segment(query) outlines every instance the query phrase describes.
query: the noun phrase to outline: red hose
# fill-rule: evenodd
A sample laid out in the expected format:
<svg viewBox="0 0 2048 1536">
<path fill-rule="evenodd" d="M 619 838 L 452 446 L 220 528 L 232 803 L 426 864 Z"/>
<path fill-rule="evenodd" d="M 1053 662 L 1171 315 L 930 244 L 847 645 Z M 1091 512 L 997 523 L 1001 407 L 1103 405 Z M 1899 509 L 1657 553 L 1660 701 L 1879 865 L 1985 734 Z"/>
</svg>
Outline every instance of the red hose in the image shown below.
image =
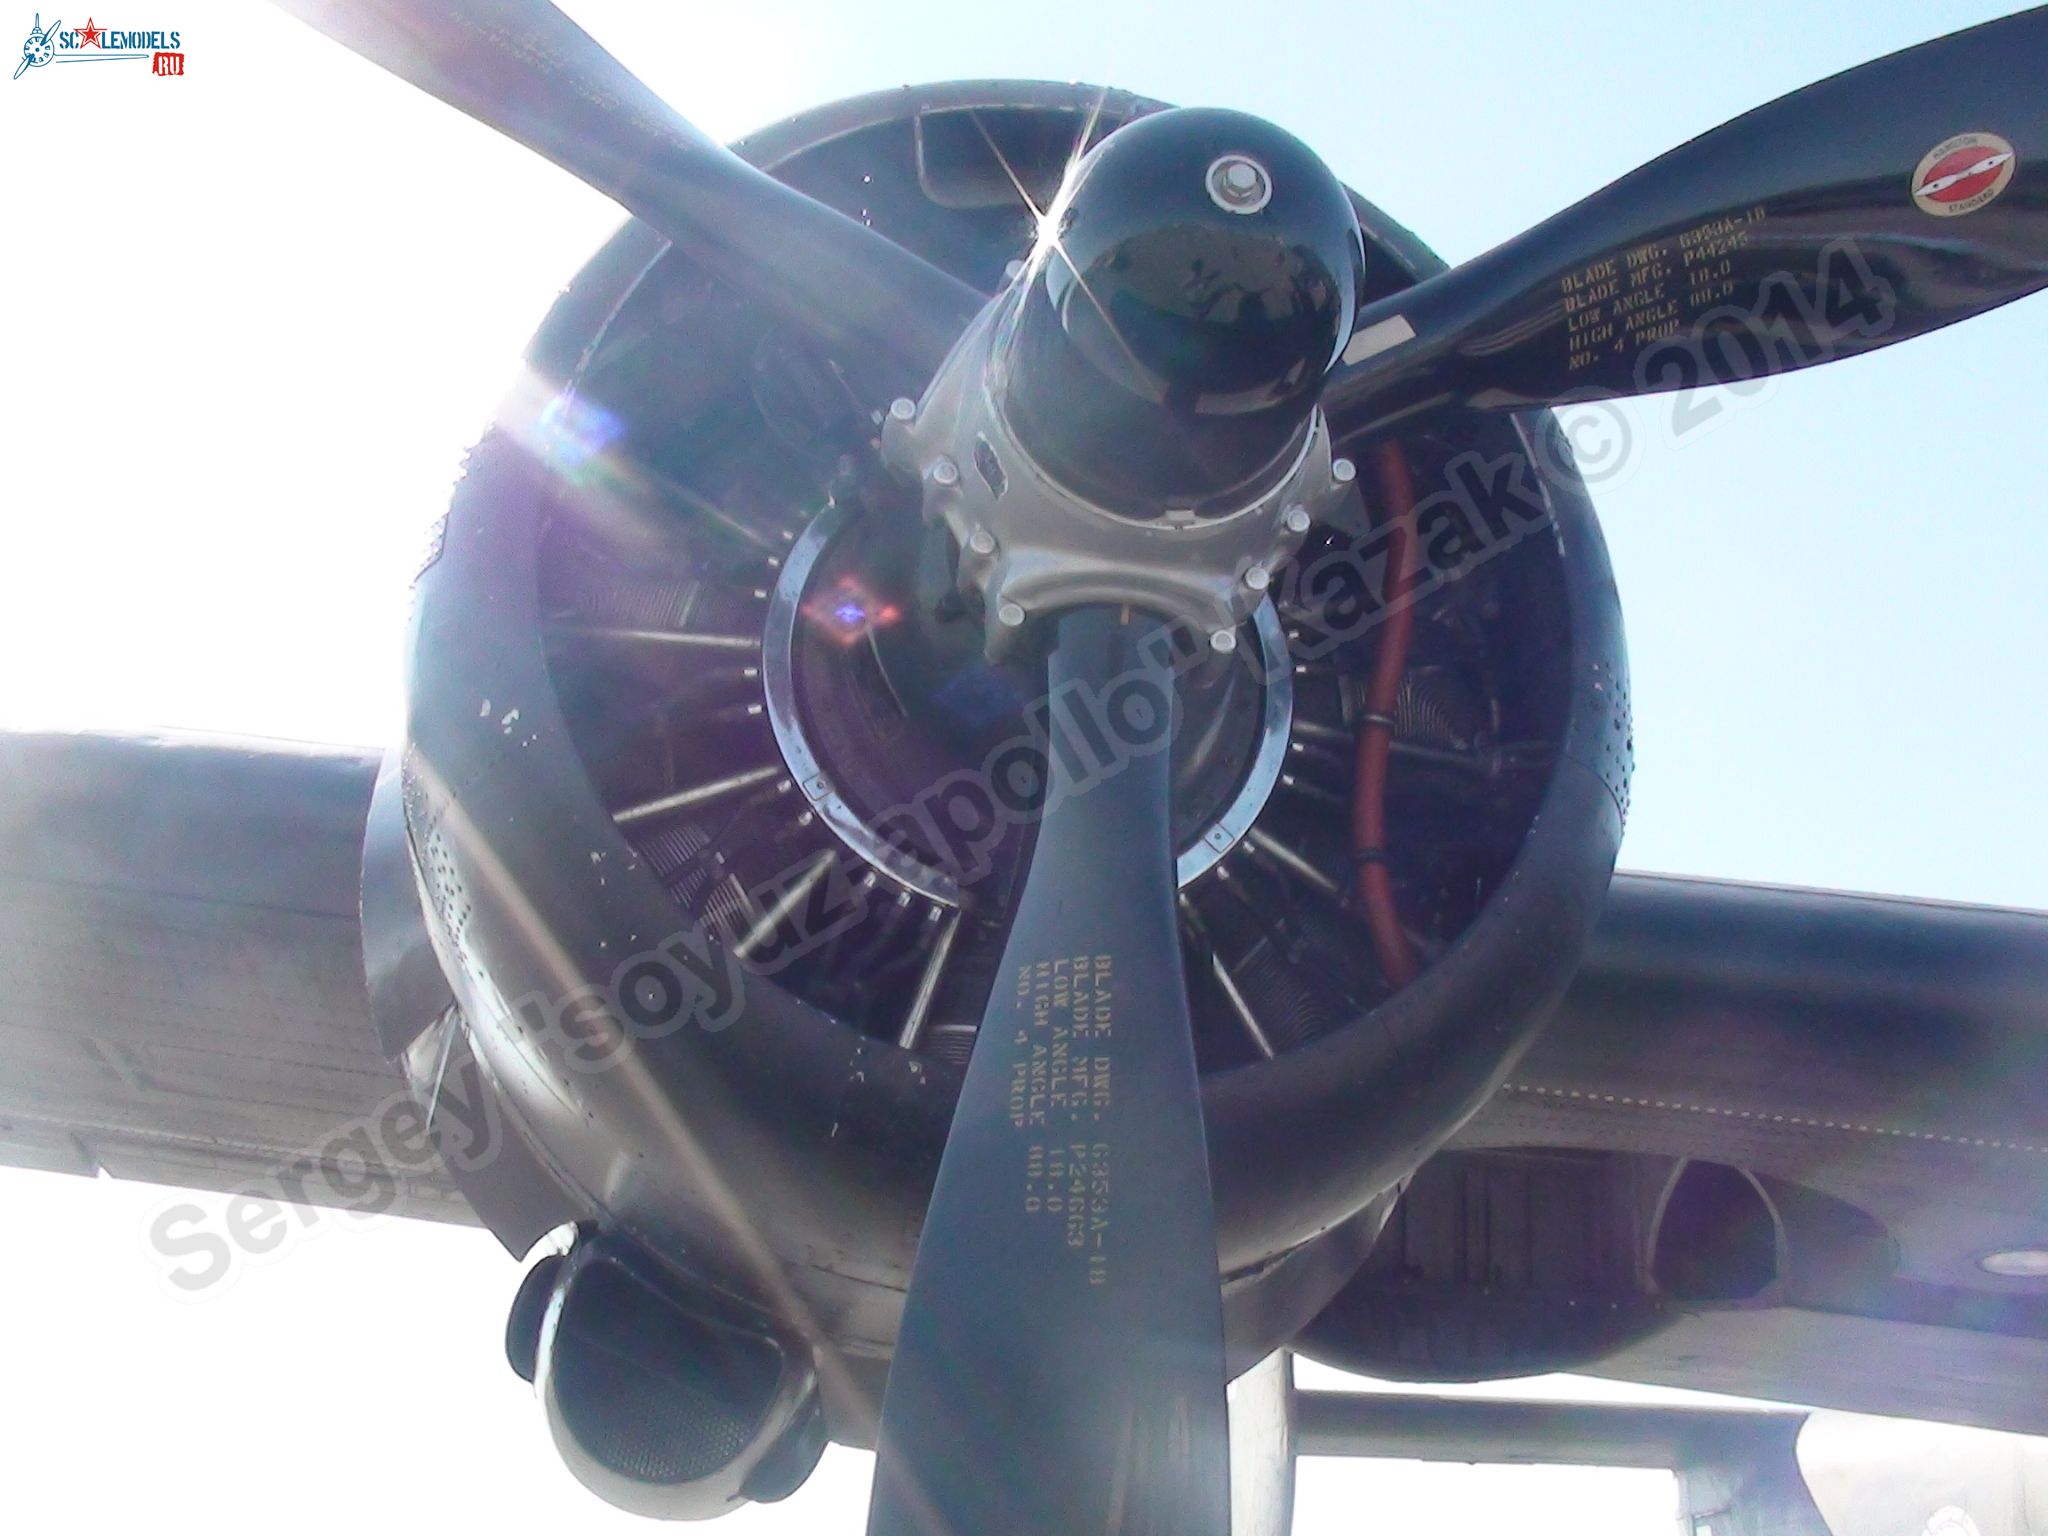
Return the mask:
<svg viewBox="0 0 2048 1536">
<path fill-rule="evenodd" d="M 1417 973 L 1419 963 L 1398 915 L 1391 876 L 1385 861 L 1387 782 L 1395 712 L 1413 630 L 1413 608 L 1404 594 L 1415 544 L 1415 499 L 1408 461 L 1399 443 L 1389 440 L 1376 450 L 1374 470 L 1380 497 L 1387 510 L 1391 535 L 1379 640 L 1356 749 L 1352 814 L 1352 850 L 1356 873 L 1356 899 L 1361 906 L 1380 968 L 1395 989 L 1406 985 Z"/>
</svg>

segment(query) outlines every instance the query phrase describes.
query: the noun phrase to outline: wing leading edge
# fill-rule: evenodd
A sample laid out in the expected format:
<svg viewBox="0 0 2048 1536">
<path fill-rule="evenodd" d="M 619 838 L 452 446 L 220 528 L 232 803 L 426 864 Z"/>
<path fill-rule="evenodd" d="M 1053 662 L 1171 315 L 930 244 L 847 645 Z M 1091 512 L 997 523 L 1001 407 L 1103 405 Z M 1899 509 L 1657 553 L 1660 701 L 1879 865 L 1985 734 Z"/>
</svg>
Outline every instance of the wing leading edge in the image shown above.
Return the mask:
<svg viewBox="0 0 2048 1536">
<path fill-rule="evenodd" d="M 362 832 L 379 758 L 371 751 L 177 735 L 0 734 L 0 1163 L 220 1190 L 283 1184 L 320 1204 L 334 1191 L 421 1217 L 473 1222 L 469 1206 L 431 1159 L 396 1162 L 348 1133 L 406 1098 L 404 1075 L 379 1053 L 363 982 L 358 910 Z"/>
</svg>

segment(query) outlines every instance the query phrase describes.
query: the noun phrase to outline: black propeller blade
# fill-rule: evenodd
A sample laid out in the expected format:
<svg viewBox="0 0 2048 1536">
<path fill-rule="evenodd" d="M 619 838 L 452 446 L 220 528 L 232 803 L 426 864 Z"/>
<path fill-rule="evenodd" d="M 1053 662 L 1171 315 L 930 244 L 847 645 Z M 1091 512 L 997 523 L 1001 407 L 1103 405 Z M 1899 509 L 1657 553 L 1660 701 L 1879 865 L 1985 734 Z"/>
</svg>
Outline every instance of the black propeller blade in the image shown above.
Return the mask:
<svg viewBox="0 0 2048 1536">
<path fill-rule="evenodd" d="M 869 1536 L 1227 1536 L 1229 1521 L 1225 1370 L 1213 1207 L 1175 913 L 1175 868 L 1168 827 L 1171 677 L 1162 625 L 1097 606 L 1062 615 L 1049 669 L 1054 709 L 1047 807 L 1021 901 L 967 1075 L 919 1249 L 884 1406 Z"/>
<path fill-rule="evenodd" d="M 835 340 L 877 349 L 928 377 L 982 304 L 982 295 L 859 223 L 773 180 L 690 126 L 548 0 L 277 0 L 282 7 L 377 65 L 542 155 L 645 220 L 725 278 L 771 307 Z"/>
<path fill-rule="evenodd" d="M 1442 404 L 1511 409 L 1736 381 L 1800 368 L 1888 345 L 1988 310 L 2048 284 L 2048 7 L 1940 38 L 1806 87 L 1698 137 L 1482 256 L 1363 310 L 1324 400 L 1347 425 L 1381 425 Z"/>
</svg>

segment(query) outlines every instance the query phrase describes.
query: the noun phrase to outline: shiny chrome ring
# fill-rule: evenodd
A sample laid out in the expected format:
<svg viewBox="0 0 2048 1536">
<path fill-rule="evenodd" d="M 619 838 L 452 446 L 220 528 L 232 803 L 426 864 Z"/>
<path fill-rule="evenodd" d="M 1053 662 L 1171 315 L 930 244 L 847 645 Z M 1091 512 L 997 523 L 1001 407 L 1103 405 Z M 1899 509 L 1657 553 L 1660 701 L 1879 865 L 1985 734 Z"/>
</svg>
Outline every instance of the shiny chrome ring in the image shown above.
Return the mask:
<svg viewBox="0 0 2048 1536">
<path fill-rule="evenodd" d="M 840 795 L 809 744 L 798 709 L 793 660 L 796 628 L 806 587 L 821 555 L 845 525 L 846 509 L 830 505 L 813 518 L 790 547 L 770 597 L 763 636 L 762 673 L 768 722 L 792 778 L 813 810 L 849 850 L 905 888 L 945 907 L 958 907 L 961 898 L 957 883 L 949 876 L 882 840 Z M 1177 884 L 1185 889 L 1222 860 L 1250 830 L 1281 776 L 1292 722 L 1292 667 L 1287 663 L 1286 638 L 1271 598 L 1261 601 L 1250 620 L 1261 654 L 1254 660 L 1263 675 L 1264 701 L 1258 750 L 1238 792 L 1210 826 L 1176 857 Z"/>
</svg>

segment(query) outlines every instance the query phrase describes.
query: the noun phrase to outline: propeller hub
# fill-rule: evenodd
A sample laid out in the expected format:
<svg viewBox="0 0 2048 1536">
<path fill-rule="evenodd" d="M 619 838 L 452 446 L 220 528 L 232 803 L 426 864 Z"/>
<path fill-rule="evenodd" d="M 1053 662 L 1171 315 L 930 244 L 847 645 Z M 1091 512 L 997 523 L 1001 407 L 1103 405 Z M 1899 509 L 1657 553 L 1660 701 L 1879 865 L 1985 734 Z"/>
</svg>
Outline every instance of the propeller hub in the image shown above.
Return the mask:
<svg viewBox="0 0 2048 1536">
<path fill-rule="evenodd" d="M 1131 516 L 1158 517 L 1183 507 L 1208 514 L 1232 512 L 1282 475 L 1298 449 L 1328 370 L 1350 332 L 1364 273 L 1363 241 L 1347 194 L 1318 156 L 1281 129 L 1240 112 L 1181 108 L 1142 118 L 1110 136 L 1077 165 L 1044 218 L 1001 357 L 1004 411 L 1020 442 L 1054 478 L 1082 496 Z"/>
<path fill-rule="evenodd" d="M 1314 153 L 1277 127 L 1240 113 L 1179 108 L 1144 117 L 1112 134 L 1074 167 L 1042 221 L 1037 245 L 1018 278 L 964 337 L 919 404 L 899 400 L 883 424 L 888 458 L 921 482 L 926 517 L 946 522 L 957 543 L 959 587 L 982 597 L 990 655 L 1004 654 L 1033 615 L 1087 603 L 1128 603 L 1198 628 L 1223 652 L 1264 595 L 1272 572 L 1349 487 L 1350 465 L 1336 458 L 1316 400 L 1352 326 L 1364 269 L 1362 238 L 1348 195 Z"/>
</svg>

